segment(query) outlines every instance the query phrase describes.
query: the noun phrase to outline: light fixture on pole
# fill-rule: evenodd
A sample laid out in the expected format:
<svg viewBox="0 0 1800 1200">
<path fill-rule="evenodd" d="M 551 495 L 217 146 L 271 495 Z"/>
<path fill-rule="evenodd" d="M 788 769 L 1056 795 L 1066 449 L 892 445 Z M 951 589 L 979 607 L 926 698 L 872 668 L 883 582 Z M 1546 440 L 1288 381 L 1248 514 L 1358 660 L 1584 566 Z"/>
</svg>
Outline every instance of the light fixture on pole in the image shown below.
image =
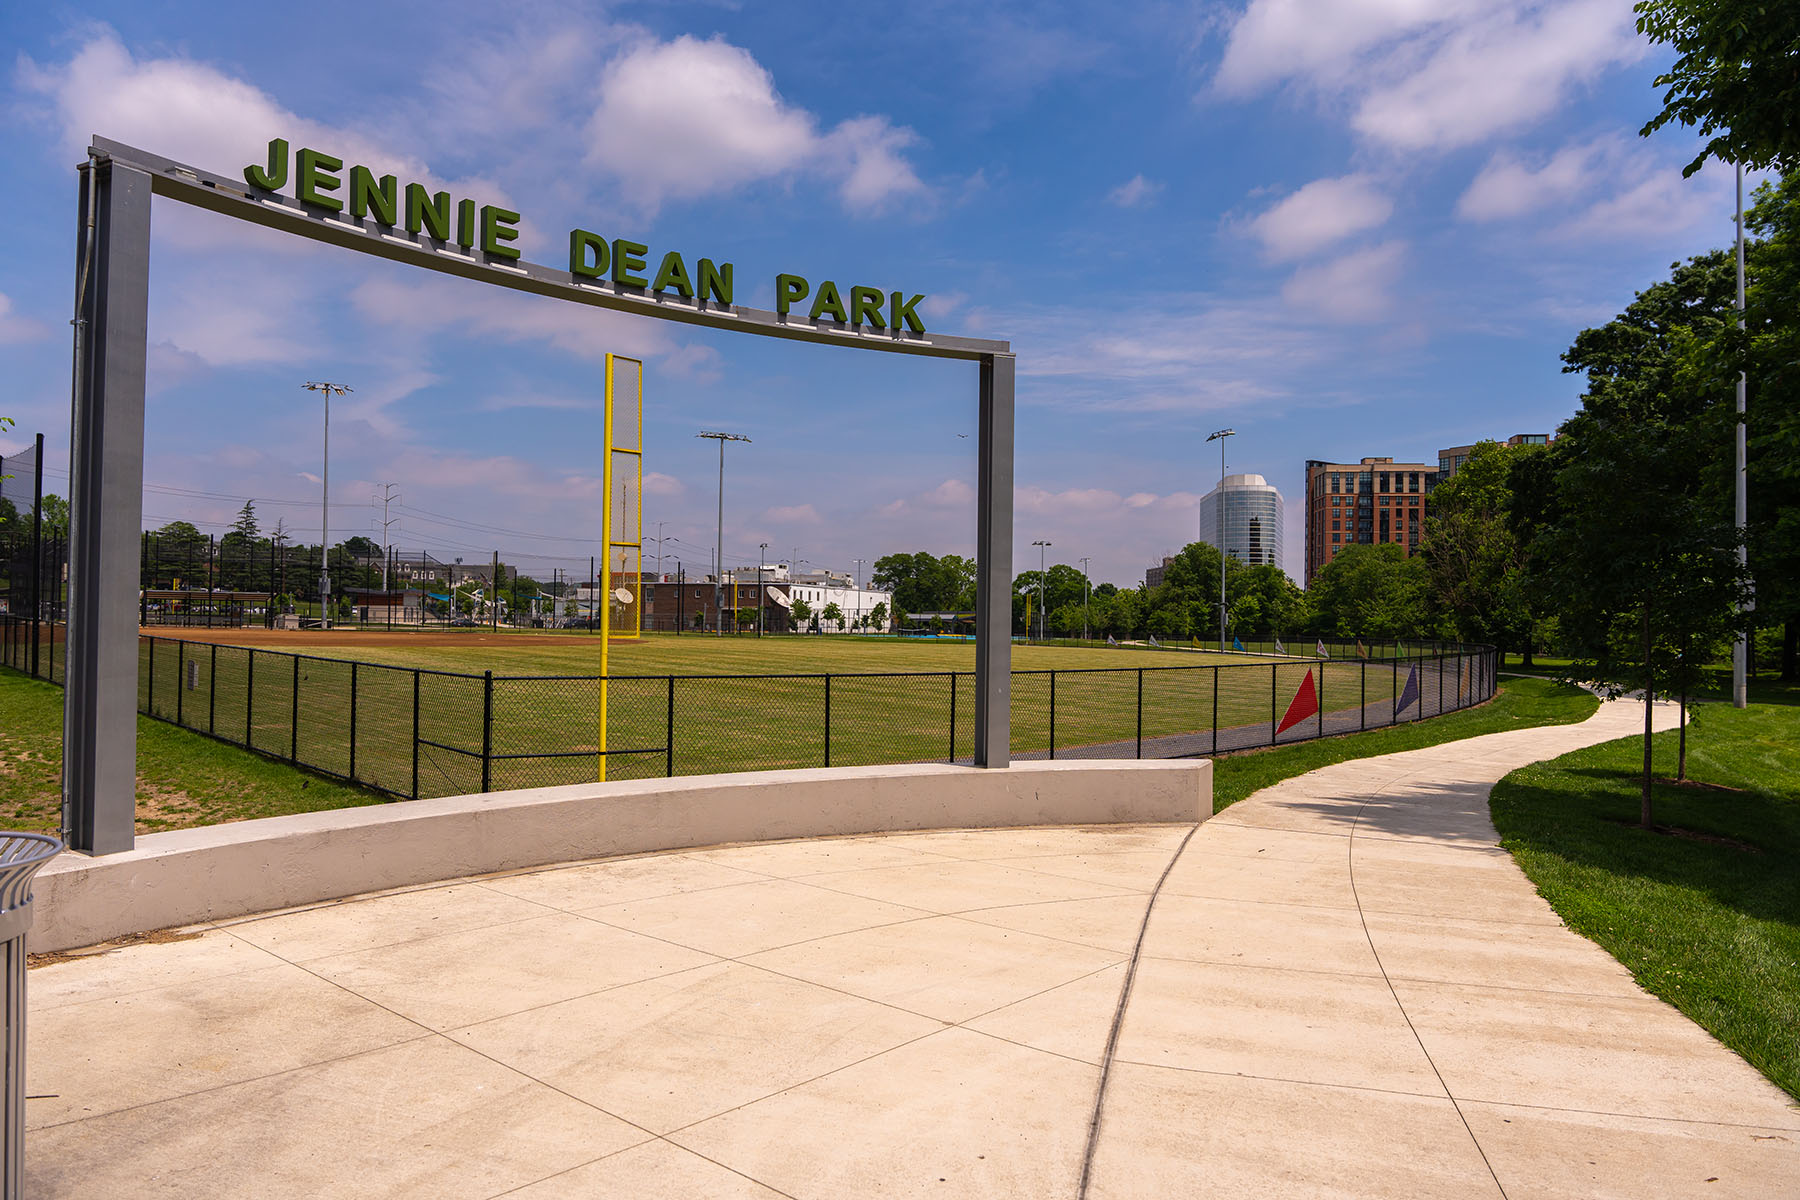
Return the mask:
<svg viewBox="0 0 1800 1200">
<path fill-rule="evenodd" d="M 712 431 L 703 431 L 698 434 L 699 438 L 716 440 L 719 444 L 719 480 L 717 528 L 715 552 L 715 612 L 717 621 L 716 636 L 723 636 L 722 529 L 724 448 L 727 441 L 750 443 L 751 439 L 746 436 Z"/>
<path fill-rule="evenodd" d="M 1224 652 L 1227 620 L 1226 597 L 1226 573 L 1225 520 L 1223 488 L 1226 468 L 1224 439 L 1235 435 L 1235 430 L 1229 428 L 1214 432 L 1206 439 L 1208 443 L 1218 439 L 1221 450 L 1221 469 L 1219 490 L 1217 495 L 1219 568 L 1220 572 L 1219 632 L 1219 650 Z"/>
<path fill-rule="evenodd" d="M 856 605 L 857 613 L 853 627 L 860 628 L 862 624 L 864 598 L 862 576 L 862 567 L 867 560 L 859 558 L 853 560 L 856 567 L 857 597 Z"/>
<path fill-rule="evenodd" d="M 1040 627 L 1040 640 L 1044 640 L 1046 625 L 1044 610 L 1046 594 L 1045 589 L 1045 572 L 1044 563 L 1045 549 L 1054 543 L 1044 540 L 1038 540 L 1031 543 L 1040 549 L 1039 611 Z M 1030 636 L 1028 627 L 1025 635 Z"/>
<path fill-rule="evenodd" d="M 1091 581 L 1089 575 L 1091 557 L 1082 557 L 1080 561 L 1083 567 L 1084 589 L 1084 614 L 1083 637 L 1084 642 L 1089 639 L 1089 611 L 1091 595 Z"/>
<path fill-rule="evenodd" d="M 769 543 L 763 541 L 760 545 L 760 552 L 758 566 L 758 587 L 757 591 L 758 607 L 758 638 L 763 636 L 765 601 L 764 567 L 766 562 Z"/>
<path fill-rule="evenodd" d="M 305 390 L 321 393 L 324 399 L 324 424 L 323 447 L 321 569 L 320 577 L 321 623 L 322 628 L 330 628 L 329 601 L 330 591 L 329 574 L 329 401 L 332 394 L 343 395 L 353 392 L 350 387 L 328 382 L 310 381 L 302 385 Z"/>
</svg>

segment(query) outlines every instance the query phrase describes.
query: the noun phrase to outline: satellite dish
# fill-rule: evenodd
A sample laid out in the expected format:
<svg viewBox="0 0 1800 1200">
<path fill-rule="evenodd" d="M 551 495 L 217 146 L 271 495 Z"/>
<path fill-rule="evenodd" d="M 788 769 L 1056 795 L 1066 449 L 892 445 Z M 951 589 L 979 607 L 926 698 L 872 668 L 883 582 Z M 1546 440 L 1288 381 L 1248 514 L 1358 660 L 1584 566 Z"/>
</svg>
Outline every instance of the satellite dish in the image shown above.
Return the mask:
<svg viewBox="0 0 1800 1200">
<path fill-rule="evenodd" d="M 768 597 L 775 604 L 783 608 L 791 608 L 792 602 L 789 597 L 772 586 L 767 586 L 765 590 Z"/>
<path fill-rule="evenodd" d="M 614 590 L 613 595 L 614 599 L 623 604 L 630 604 L 634 598 L 633 593 L 627 588 L 621 587 Z"/>
</svg>

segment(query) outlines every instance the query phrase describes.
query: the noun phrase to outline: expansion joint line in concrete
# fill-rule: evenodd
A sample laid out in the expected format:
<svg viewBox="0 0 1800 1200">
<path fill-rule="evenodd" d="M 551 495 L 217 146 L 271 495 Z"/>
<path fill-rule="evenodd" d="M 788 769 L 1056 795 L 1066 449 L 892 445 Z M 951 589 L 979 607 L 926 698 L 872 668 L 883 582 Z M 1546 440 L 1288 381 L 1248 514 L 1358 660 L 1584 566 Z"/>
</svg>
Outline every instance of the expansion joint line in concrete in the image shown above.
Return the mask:
<svg viewBox="0 0 1800 1200">
<path fill-rule="evenodd" d="M 1350 835 L 1346 840 L 1347 869 L 1352 896 L 1356 903 L 1359 922 L 1384 983 L 1444 1093 L 1452 1105 L 1503 1200 L 1507 1197 L 1506 1191 L 1460 1106 L 1412 1021 L 1392 982 L 1369 928 L 1356 884 L 1355 859 L 1356 833 L 1364 812 L 1372 801 L 1372 794 L 1358 809 L 1351 823 Z"/>
<path fill-rule="evenodd" d="M 1127 966 L 1126 972 L 1102 1057 L 1076 1198 L 1086 1200 L 1102 1117 L 1107 1085 L 1123 1021 L 1130 998 L 1149 922 L 1157 899 L 1168 877 L 1200 826 L 1200 822 L 1195 822 L 1183 837 L 1149 895 L 1141 924 Z"/>
</svg>

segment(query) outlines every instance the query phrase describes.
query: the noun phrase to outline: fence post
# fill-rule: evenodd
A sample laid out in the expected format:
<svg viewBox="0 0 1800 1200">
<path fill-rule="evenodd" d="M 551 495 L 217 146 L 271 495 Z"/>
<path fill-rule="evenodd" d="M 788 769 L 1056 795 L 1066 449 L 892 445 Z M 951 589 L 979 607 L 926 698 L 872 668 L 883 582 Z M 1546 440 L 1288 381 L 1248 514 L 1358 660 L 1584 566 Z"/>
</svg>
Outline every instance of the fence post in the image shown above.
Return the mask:
<svg viewBox="0 0 1800 1200">
<path fill-rule="evenodd" d="M 1049 715 L 1049 758 L 1054 761 L 1056 745 L 1055 733 L 1056 717 L 1056 688 L 1057 672 L 1053 669 L 1050 673 Z"/>
<path fill-rule="evenodd" d="M 297 744 L 300 686 L 300 656 L 294 655 L 293 660 L 291 706 L 290 717 L 290 762 L 297 764 Z"/>
<path fill-rule="evenodd" d="M 186 682 L 185 641 L 179 641 L 178 647 L 176 725 L 183 725 L 184 693 L 186 689 Z"/>
<path fill-rule="evenodd" d="M 1276 744 L 1279 719 L 1278 714 L 1278 692 L 1279 688 L 1278 673 L 1278 664 L 1271 663 L 1271 745 Z"/>
<path fill-rule="evenodd" d="M 1216 758 L 1218 751 L 1218 732 L 1219 722 L 1218 717 L 1219 667 L 1215 664 L 1212 668 L 1212 709 L 1211 714 L 1212 736 L 1212 755 Z"/>
<path fill-rule="evenodd" d="M 482 763 L 481 791 L 485 793 L 489 791 L 491 782 L 493 674 L 491 669 L 484 672 Z"/>
<path fill-rule="evenodd" d="M 217 643 L 212 643 L 210 647 L 210 655 L 208 689 L 208 734 L 215 733 L 216 696 L 217 692 Z"/>
<path fill-rule="evenodd" d="M 1391 692 L 1392 712 L 1390 724 L 1398 724 L 1398 687 L 1397 664 L 1391 664 Z M 1422 698 L 1421 696 L 1420 707 L 1422 711 Z"/>
<path fill-rule="evenodd" d="M 245 737 L 244 746 L 254 749 L 253 732 L 254 665 L 256 651 L 252 648 L 247 648 L 245 720 Z"/>
<path fill-rule="evenodd" d="M 1323 691 L 1324 663 L 1321 661 L 1318 667 L 1316 698 L 1318 706 L 1318 736 L 1322 738 L 1324 734 L 1324 723 L 1325 709 Z"/>
<path fill-rule="evenodd" d="M 155 715 L 155 650 L 156 638 L 150 637 L 149 643 L 146 696 L 143 711 L 151 715 Z"/>
<path fill-rule="evenodd" d="M 1137 672 L 1136 729 L 1136 758 L 1142 759 L 1143 723 L 1143 691 L 1144 671 L 1140 667 Z"/>
<path fill-rule="evenodd" d="M 667 680 L 666 735 L 666 776 L 673 777 L 673 758 L 674 740 L 673 733 L 675 713 L 675 677 L 671 674 Z"/>
<path fill-rule="evenodd" d="M 411 796 L 415 800 L 419 798 L 419 756 L 420 734 L 420 691 L 421 671 L 415 667 L 413 685 L 412 758 L 411 768 L 412 776 Z"/>
<path fill-rule="evenodd" d="M 351 661 L 351 679 L 349 713 L 349 764 L 348 775 L 353 781 L 356 777 L 358 674 L 358 662 Z"/>
<path fill-rule="evenodd" d="M 831 676 L 828 672 L 824 677 L 824 754 L 823 765 L 829 769 L 831 762 Z"/>
<path fill-rule="evenodd" d="M 1441 652 L 1436 656 L 1437 660 L 1439 680 L 1439 716 L 1444 712 L 1444 657 Z M 1422 702 L 1420 706 L 1422 714 Z"/>
<path fill-rule="evenodd" d="M 1367 684 L 1367 666 L 1365 662 L 1359 666 L 1359 715 L 1360 729 L 1365 732 L 1367 728 L 1367 700 L 1366 696 Z"/>
<path fill-rule="evenodd" d="M 957 676 L 955 672 L 951 672 L 949 676 L 950 686 L 949 727 L 949 755 L 948 762 L 955 763 L 957 699 Z"/>
</svg>

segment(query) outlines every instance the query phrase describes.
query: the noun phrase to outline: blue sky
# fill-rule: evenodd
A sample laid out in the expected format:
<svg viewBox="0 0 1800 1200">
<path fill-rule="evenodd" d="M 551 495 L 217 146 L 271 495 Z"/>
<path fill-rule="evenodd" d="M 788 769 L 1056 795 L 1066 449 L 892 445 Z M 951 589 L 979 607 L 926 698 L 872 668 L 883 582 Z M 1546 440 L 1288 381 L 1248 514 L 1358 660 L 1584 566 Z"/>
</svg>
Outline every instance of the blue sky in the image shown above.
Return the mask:
<svg viewBox="0 0 1800 1200">
<path fill-rule="evenodd" d="M 138 3 L 8 6 L 0 15 L 0 148 L 10 237 L 0 268 L 0 410 L 18 419 L 0 454 L 42 429 L 55 467 L 66 463 L 75 166 L 95 133 L 234 176 L 276 136 L 522 212 L 524 257 L 559 265 L 573 225 L 736 264 L 738 302 L 771 308 L 777 271 L 923 293 L 931 329 L 1011 340 L 1019 357 L 1015 567 L 1089 556 L 1095 579 L 1135 585 L 1147 565 L 1194 538 L 1198 499 L 1218 478 L 1210 430 L 1232 425 L 1228 469 L 1263 473 L 1288 497 L 1287 569 L 1301 574 L 1300 483 L 1305 459 L 1426 459 L 1443 446 L 1552 428 L 1572 412 L 1581 388 L 1556 357 L 1581 327 L 1606 320 L 1675 259 L 1730 240 L 1731 178 L 1717 167 L 1682 181 L 1694 140 L 1682 132 L 1639 138 L 1666 55 L 1634 35 L 1629 0 L 1253 0 L 1236 4 L 816 6 L 677 3 L 220 6 Z M 146 521 L 186 519 L 219 533 L 247 498 L 302 539 L 318 537 L 319 411 L 308 378 L 351 384 L 332 419 L 333 538 L 376 530 L 378 485 L 398 484 L 397 545 L 479 560 L 496 549 L 531 574 L 584 562 L 598 533 L 599 375 L 606 350 L 646 358 L 646 534 L 693 569 L 711 560 L 716 482 L 715 428 L 754 439 L 727 452 L 725 563 L 771 558 L 846 569 L 897 550 L 972 551 L 974 367 L 689 331 L 370 261 L 159 201 L 154 218 Z"/>
</svg>

